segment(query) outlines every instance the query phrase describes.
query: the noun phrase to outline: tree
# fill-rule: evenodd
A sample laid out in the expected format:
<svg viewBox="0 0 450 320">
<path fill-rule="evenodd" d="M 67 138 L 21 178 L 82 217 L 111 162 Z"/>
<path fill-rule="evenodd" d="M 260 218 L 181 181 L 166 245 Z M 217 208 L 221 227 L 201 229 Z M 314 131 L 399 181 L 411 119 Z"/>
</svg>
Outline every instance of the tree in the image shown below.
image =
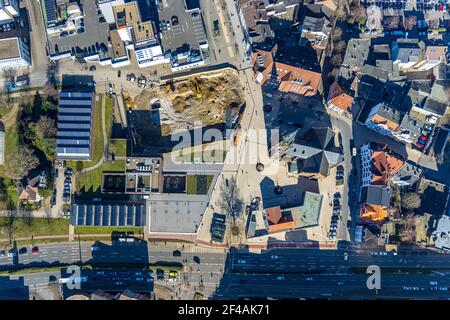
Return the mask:
<svg viewBox="0 0 450 320">
<path fill-rule="evenodd" d="M 8 176 L 14 179 L 20 179 L 28 174 L 30 170 L 36 168 L 39 164 L 38 158 L 34 155 L 32 150 L 28 146 L 24 145 L 19 145 L 17 153 L 13 153 L 7 154 L 7 160 L 5 163 L 5 168 Z"/>
<path fill-rule="evenodd" d="M 219 204 L 228 216 L 232 217 L 234 226 L 236 223 L 236 218 L 240 216 L 241 212 L 242 212 L 243 202 L 239 194 L 239 189 L 236 182 L 236 178 L 234 176 L 229 179 L 225 179 L 221 186 L 221 190 Z"/>
<path fill-rule="evenodd" d="M 15 213 L 16 211 L 13 210 L 9 210 L 5 212 L 3 221 L 0 227 L 6 231 L 7 237 L 10 244 L 13 242 L 14 234 Z"/>
<path fill-rule="evenodd" d="M 416 236 L 415 223 L 415 219 L 414 215 L 411 211 L 410 213 L 408 213 L 404 221 L 402 230 L 400 233 L 400 241 L 403 243 L 413 243 L 415 240 Z"/>
<path fill-rule="evenodd" d="M 343 53 L 346 46 L 346 42 L 343 40 L 338 40 L 340 41 L 335 42 L 333 46 L 334 51 L 339 53 L 341 54 Z"/>
<path fill-rule="evenodd" d="M 341 55 L 339 54 L 333 54 L 333 56 L 331 58 L 331 64 L 335 67 L 337 67 L 341 65 L 343 61 L 343 59 Z"/>
<path fill-rule="evenodd" d="M 57 109 L 57 105 L 51 101 L 47 100 L 42 103 L 41 108 L 42 110 L 47 112 L 49 111 L 53 111 Z"/>
<path fill-rule="evenodd" d="M 335 27 L 332 33 L 332 39 L 333 41 L 337 41 L 341 39 L 343 34 L 343 31 L 341 27 Z"/>
<path fill-rule="evenodd" d="M 83 170 L 83 166 L 84 167 L 82 162 L 81 161 L 77 161 L 75 167 L 76 172 L 79 173 Z"/>
<path fill-rule="evenodd" d="M 24 137 L 28 140 L 37 148 L 41 150 L 49 161 L 54 161 L 56 157 L 56 135 L 57 131 L 56 127 L 55 120 L 45 116 L 41 116 L 37 123 L 29 122 L 25 129 Z"/>
<path fill-rule="evenodd" d="M 45 98 L 53 97 L 51 98 L 57 97 L 58 93 L 57 87 L 58 83 L 58 72 L 59 66 L 58 61 L 54 62 L 51 62 L 48 66 L 46 74 L 47 78 L 47 81 L 43 89 Z"/>
<path fill-rule="evenodd" d="M 419 194 L 412 192 L 408 192 L 403 195 L 401 200 L 401 204 L 404 209 L 411 210 L 419 208 L 421 204 L 421 199 Z"/>
</svg>

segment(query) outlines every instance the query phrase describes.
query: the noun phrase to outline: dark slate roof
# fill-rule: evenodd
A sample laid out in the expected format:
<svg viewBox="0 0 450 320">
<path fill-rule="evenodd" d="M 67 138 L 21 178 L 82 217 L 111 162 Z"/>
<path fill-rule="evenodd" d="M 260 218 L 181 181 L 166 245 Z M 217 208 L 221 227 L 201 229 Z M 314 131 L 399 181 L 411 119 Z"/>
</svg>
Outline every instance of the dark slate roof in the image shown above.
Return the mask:
<svg viewBox="0 0 450 320">
<path fill-rule="evenodd" d="M 378 115 L 382 116 L 382 117 L 391 121 L 397 124 L 400 124 L 402 120 L 402 113 L 399 111 L 395 109 L 384 104 L 383 104 L 378 113 Z"/>
<path fill-rule="evenodd" d="M 331 151 L 332 148 L 334 148 L 334 131 L 326 126 L 321 128 L 312 128 L 305 132 L 303 139 L 303 145 L 307 145 L 318 149 L 329 150 Z"/>
<path fill-rule="evenodd" d="M 365 196 L 365 203 L 373 205 L 380 205 L 385 207 L 389 207 L 390 205 L 390 200 L 392 196 L 392 192 L 391 188 L 385 186 L 377 185 L 369 185 L 369 186 L 362 188 L 365 189 L 363 193 Z"/>
<path fill-rule="evenodd" d="M 423 109 L 431 112 L 438 115 L 443 116 L 445 113 L 447 109 L 448 103 L 445 103 L 437 101 L 430 97 L 428 97 L 428 98 L 425 102 L 424 107 Z"/>
<path fill-rule="evenodd" d="M 421 178 L 423 171 L 422 169 L 413 164 L 409 162 L 406 162 L 395 175 L 394 174 L 391 178 L 393 182 L 401 181 L 409 183 L 409 185 L 413 185 L 414 184 Z"/>
<path fill-rule="evenodd" d="M 334 138 L 335 134 L 333 130 L 327 127 L 323 127 L 319 128 L 312 128 L 306 131 L 303 137 L 294 139 L 297 147 L 293 148 L 291 155 L 298 157 L 298 166 L 300 171 L 310 173 L 319 173 L 327 177 L 330 167 L 331 167 L 337 164 L 341 161 L 340 150 L 335 145 Z"/>
</svg>

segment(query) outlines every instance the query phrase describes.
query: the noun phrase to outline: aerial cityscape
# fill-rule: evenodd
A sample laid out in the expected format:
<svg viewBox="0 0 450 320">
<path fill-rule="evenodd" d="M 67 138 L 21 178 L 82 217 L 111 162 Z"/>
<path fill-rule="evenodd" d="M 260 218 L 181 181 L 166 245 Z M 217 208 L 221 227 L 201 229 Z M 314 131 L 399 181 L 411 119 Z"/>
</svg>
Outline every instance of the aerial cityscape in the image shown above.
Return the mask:
<svg viewBox="0 0 450 320">
<path fill-rule="evenodd" d="M 0 300 L 450 300 L 450 0 L 0 0 Z M 178 313 L 189 314 L 188 305 Z"/>
</svg>

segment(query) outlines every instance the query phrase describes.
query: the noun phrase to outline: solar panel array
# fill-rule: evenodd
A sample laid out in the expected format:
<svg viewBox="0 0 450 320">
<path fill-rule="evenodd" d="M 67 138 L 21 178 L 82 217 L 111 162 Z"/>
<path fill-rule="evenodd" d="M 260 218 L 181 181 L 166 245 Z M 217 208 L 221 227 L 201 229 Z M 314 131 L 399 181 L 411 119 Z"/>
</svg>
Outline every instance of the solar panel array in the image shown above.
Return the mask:
<svg viewBox="0 0 450 320">
<path fill-rule="evenodd" d="M 144 226 L 145 209 L 144 205 L 124 204 L 73 204 L 71 212 L 71 224 L 85 226 Z"/>
<path fill-rule="evenodd" d="M 90 156 L 92 115 L 93 97 L 93 93 L 83 92 L 63 92 L 60 93 L 60 100 L 58 110 L 58 124 L 57 147 L 57 155 L 59 159 L 89 160 Z"/>
<path fill-rule="evenodd" d="M 45 7 L 45 12 L 47 20 L 47 23 L 56 22 L 58 21 L 56 13 L 56 1 L 54 0 L 46 0 L 44 1 Z"/>
</svg>

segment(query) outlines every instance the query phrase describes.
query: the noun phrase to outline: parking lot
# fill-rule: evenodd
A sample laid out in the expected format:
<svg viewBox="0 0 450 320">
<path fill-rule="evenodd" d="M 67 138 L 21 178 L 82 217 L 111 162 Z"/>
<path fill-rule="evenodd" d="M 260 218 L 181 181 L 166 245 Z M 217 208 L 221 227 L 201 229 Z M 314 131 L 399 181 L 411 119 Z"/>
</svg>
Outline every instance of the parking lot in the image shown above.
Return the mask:
<svg viewBox="0 0 450 320">
<path fill-rule="evenodd" d="M 102 47 L 106 52 L 108 49 L 108 41 L 109 31 L 108 24 L 104 22 L 100 23 L 97 13 L 97 7 L 94 0 L 85 0 L 83 8 L 84 32 L 80 33 L 75 32 L 71 34 L 61 37 L 60 33 L 56 34 L 49 34 L 48 37 L 50 54 L 65 52 L 69 51 L 88 54 L 95 52 L 99 52 Z M 80 24 L 78 30 L 83 28 Z"/>
<path fill-rule="evenodd" d="M 187 51 L 188 47 L 194 49 L 198 49 L 200 42 L 207 41 L 201 14 L 197 11 L 191 12 L 186 12 L 184 8 L 184 1 L 174 0 L 166 0 L 161 3 L 159 7 L 159 22 L 157 23 L 157 27 L 161 33 L 161 40 L 164 51 L 170 50 L 175 51 L 183 47 L 183 51 Z"/>
</svg>

